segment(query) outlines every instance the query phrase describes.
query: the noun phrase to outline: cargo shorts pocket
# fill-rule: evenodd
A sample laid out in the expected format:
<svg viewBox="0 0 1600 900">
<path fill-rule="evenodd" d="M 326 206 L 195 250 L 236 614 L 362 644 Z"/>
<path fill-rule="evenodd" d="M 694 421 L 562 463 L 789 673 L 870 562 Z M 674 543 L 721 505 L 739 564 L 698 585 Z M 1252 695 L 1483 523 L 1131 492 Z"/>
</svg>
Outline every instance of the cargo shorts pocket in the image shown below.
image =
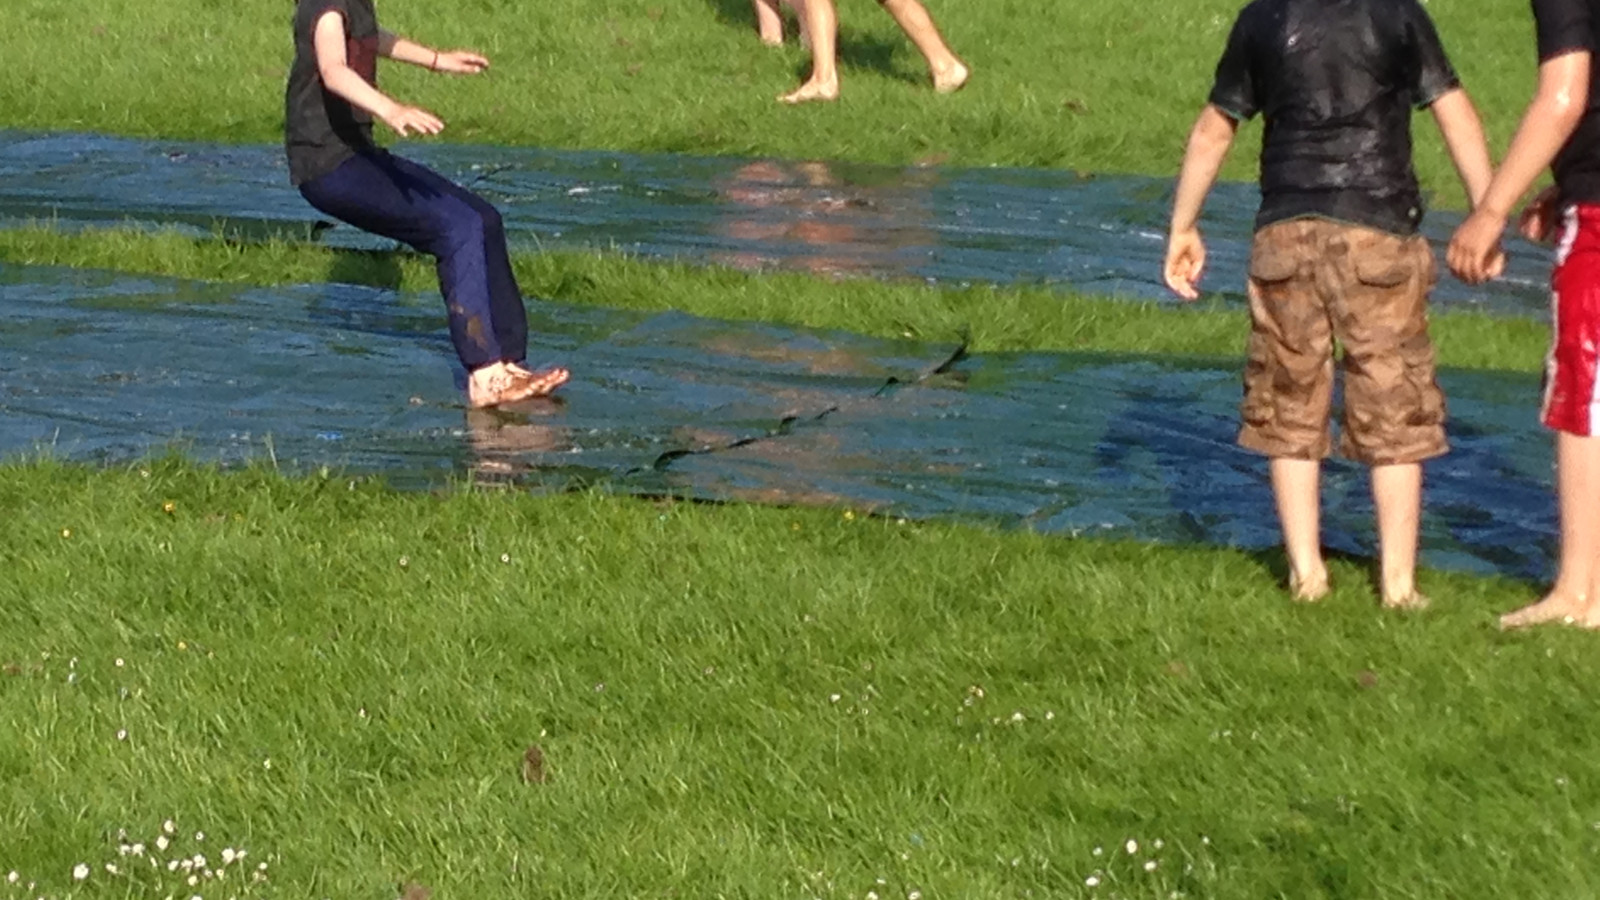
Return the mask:
<svg viewBox="0 0 1600 900">
<path fill-rule="evenodd" d="M 1433 253 L 1425 239 L 1417 238 L 1387 238 L 1357 255 L 1354 264 L 1354 273 L 1357 280 L 1366 285 L 1379 288 L 1399 288 L 1420 274 L 1422 287 L 1430 287 L 1438 280 Z"/>
<path fill-rule="evenodd" d="M 1252 281 L 1272 284 L 1289 280 L 1299 272 L 1300 264 L 1297 254 L 1291 251 L 1262 246 L 1258 244 L 1253 250 L 1250 258 L 1248 274 Z"/>
<path fill-rule="evenodd" d="M 1381 288 L 1394 288 L 1406 283 L 1416 274 L 1416 265 L 1413 259 L 1386 255 L 1378 256 L 1367 255 L 1358 259 L 1355 264 L 1355 274 L 1357 279 L 1366 285 Z"/>
</svg>

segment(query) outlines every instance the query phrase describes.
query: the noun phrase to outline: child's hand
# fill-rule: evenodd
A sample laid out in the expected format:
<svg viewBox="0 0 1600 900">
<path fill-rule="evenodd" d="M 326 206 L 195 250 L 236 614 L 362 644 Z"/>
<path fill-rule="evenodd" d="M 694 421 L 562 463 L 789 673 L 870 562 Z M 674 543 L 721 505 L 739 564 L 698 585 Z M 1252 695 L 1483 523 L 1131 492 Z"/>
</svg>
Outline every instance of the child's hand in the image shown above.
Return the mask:
<svg viewBox="0 0 1600 900">
<path fill-rule="evenodd" d="M 1525 206 L 1519 218 L 1519 232 L 1528 240 L 1538 243 L 1550 242 L 1554 236 L 1556 211 L 1555 206 L 1558 194 L 1557 188 L 1553 185 L 1543 190 Z"/>
<path fill-rule="evenodd" d="M 384 122 L 399 135 L 403 137 L 413 133 L 427 135 L 439 134 L 444 128 L 443 121 L 427 111 L 417 107 L 396 104 L 393 110 L 382 116 Z"/>
<path fill-rule="evenodd" d="M 487 58 L 477 53 L 464 50 L 453 50 L 439 53 L 432 67 L 436 71 L 459 74 L 476 74 L 485 70 L 490 66 Z"/>
<path fill-rule="evenodd" d="M 1503 216 L 1480 209 L 1471 214 L 1454 233 L 1447 252 L 1447 262 L 1453 273 L 1462 281 L 1469 284 L 1480 284 L 1501 274 L 1505 266 L 1505 257 L 1500 245 L 1501 237 L 1506 224 Z"/>
<path fill-rule="evenodd" d="M 1206 252 L 1202 238 L 1197 228 L 1172 233 L 1169 238 L 1164 268 L 1165 281 L 1168 287 L 1182 298 L 1191 301 L 1199 298 L 1198 283 L 1203 272 Z"/>
</svg>

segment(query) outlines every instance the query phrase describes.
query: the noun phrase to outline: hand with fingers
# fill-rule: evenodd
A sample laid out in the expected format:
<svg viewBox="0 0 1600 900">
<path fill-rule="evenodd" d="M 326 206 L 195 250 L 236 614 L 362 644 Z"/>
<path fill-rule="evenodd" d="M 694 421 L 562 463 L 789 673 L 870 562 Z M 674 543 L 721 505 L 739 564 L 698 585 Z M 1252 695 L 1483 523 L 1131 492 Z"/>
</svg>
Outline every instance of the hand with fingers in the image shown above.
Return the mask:
<svg viewBox="0 0 1600 900">
<path fill-rule="evenodd" d="M 1183 300 L 1192 301 L 1199 297 L 1198 285 L 1204 270 L 1206 252 L 1202 237 L 1197 229 L 1173 232 L 1169 237 L 1164 267 L 1165 284 Z"/>
<path fill-rule="evenodd" d="M 444 129 L 444 123 L 431 113 L 418 107 L 400 104 L 396 104 L 394 108 L 382 116 L 383 121 L 400 136 L 405 137 L 411 134 L 428 135 L 436 135 Z"/>
<path fill-rule="evenodd" d="M 1537 243 L 1548 243 L 1554 240 L 1556 224 L 1558 189 L 1552 184 L 1534 197 L 1524 208 L 1519 217 L 1519 233 L 1528 240 Z"/>
<path fill-rule="evenodd" d="M 1471 214 L 1455 231 L 1447 251 L 1447 262 L 1451 271 L 1466 284 L 1481 284 L 1502 274 L 1506 263 L 1505 255 L 1501 246 L 1501 239 L 1507 223 L 1504 216 L 1480 208 Z"/>
<path fill-rule="evenodd" d="M 489 60 L 484 56 L 475 52 L 464 50 L 452 50 L 438 53 L 432 67 L 436 71 L 455 74 L 478 74 L 489 68 Z"/>
</svg>

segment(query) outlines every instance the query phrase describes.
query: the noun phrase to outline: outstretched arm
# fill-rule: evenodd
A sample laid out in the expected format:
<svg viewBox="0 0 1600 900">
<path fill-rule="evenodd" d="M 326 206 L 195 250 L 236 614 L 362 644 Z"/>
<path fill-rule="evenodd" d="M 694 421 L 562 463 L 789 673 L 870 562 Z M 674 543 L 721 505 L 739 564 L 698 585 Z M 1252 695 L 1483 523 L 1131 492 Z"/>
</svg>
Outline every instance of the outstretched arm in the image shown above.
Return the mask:
<svg viewBox="0 0 1600 900">
<path fill-rule="evenodd" d="M 461 50 L 441 51 L 381 29 L 379 35 L 379 54 L 387 58 L 436 71 L 464 74 L 476 74 L 488 68 L 489 62 L 487 58 L 474 52 Z"/>
<path fill-rule="evenodd" d="M 1498 245 L 1513 206 L 1550 164 L 1574 131 L 1586 108 L 1592 54 L 1586 51 L 1576 51 L 1551 58 L 1540 64 L 1538 86 L 1499 170 L 1495 174 L 1474 212 L 1455 232 L 1447 256 L 1451 270 L 1464 281 L 1475 284 L 1496 276 L 1505 264 Z"/>
<path fill-rule="evenodd" d="M 1169 288 L 1187 301 L 1199 297 L 1197 286 L 1204 269 L 1205 249 L 1198 227 L 1198 219 L 1205 199 L 1233 142 L 1237 129 L 1237 121 L 1214 105 L 1208 104 L 1201 112 L 1192 129 L 1176 187 L 1164 269 L 1164 278 Z"/>
<path fill-rule="evenodd" d="M 1492 177 L 1493 172 L 1479 115 L 1465 90 L 1457 88 L 1437 97 L 1429 107 L 1449 152 L 1470 204 L 1475 208 L 1481 201 Z"/>
<path fill-rule="evenodd" d="M 404 136 L 410 133 L 437 134 L 443 129 L 443 122 L 425 110 L 401 104 L 386 95 L 364 79 L 348 65 L 346 29 L 343 16 L 334 10 L 323 14 L 315 23 L 313 37 L 317 66 L 323 85 L 331 92 L 382 120 L 398 134 Z"/>
</svg>

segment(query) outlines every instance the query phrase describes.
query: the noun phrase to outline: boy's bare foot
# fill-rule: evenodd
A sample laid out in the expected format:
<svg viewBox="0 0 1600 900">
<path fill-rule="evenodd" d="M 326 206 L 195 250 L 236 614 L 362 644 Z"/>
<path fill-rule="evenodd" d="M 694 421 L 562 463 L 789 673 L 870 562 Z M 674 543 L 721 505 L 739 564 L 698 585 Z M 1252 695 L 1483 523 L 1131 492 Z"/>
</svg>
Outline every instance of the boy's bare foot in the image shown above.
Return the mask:
<svg viewBox="0 0 1600 900">
<path fill-rule="evenodd" d="M 469 375 L 467 388 L 469 408 L 485 408 L 549 394 L 570 379 L 570 371 L 558 367 L 536 372 L 531 371 L 519 364 L 499 362 L 475 370 Z"/>
<path fill-rule="evenodd" d="M 953 93 L 959 90 L 966 84 L 970 77 L 970 69 L 958 59 L 942 69 L 934 70 L 932 74 L 934 87 L 937 93 L 946 94 Z"/>
<path fill-rule="evenodd" d="M 531 370 L 521 363 L 507 363 L 508 368 L 515 374 L 531 379 L 532 392 L 516 399 L 526 399 L 530 397 L 546 397 L 570 380 L 571 371 L 563 367 L 552 367 L 537 371 Z"/>
<path fill-rule="evenodd" d="M 819 82 L 815 80 L 808 80 L 796 89 L 777 98 L 779 102 L 792 105 L 810 102 L 825 101 L 834 101 L 838 99 L 840 92 L 837 80 L 830 82 Z"/>
<path fill-rule="evenodd" d="M 1306 576 L 1291 575 L 1289 579 L 1289 589 L 1291 598 L 1297 602 L 1306 603 L 1314 603 L 1323 600 L 1331 591 L 1326 570 L 1316 573 L 1312 573 Z"/>
<path fill-rule="evenodd" d="M 1600 621 L 1595 621 L 1597 614 L 1590 604 L 1581 599 L 1562 594 L 1553 593 L 1537 602 L 1526 606 L 1500 617 L 1499 625 L 1502 630 L 1512 630 L 1550 622 L 1560 622 L 1570 624 L 1582 624 L 1586 627 L 1600 627 Z"/>
<path fill-rule="evenodd" d="M 1386 595 L 1381 599 L 1382 606 L 1387 609 L 1419 611 L 1429 608 L 1431 601 L 1427 596 L 1413 589 L 1408 592 Z"/>
</svg>

